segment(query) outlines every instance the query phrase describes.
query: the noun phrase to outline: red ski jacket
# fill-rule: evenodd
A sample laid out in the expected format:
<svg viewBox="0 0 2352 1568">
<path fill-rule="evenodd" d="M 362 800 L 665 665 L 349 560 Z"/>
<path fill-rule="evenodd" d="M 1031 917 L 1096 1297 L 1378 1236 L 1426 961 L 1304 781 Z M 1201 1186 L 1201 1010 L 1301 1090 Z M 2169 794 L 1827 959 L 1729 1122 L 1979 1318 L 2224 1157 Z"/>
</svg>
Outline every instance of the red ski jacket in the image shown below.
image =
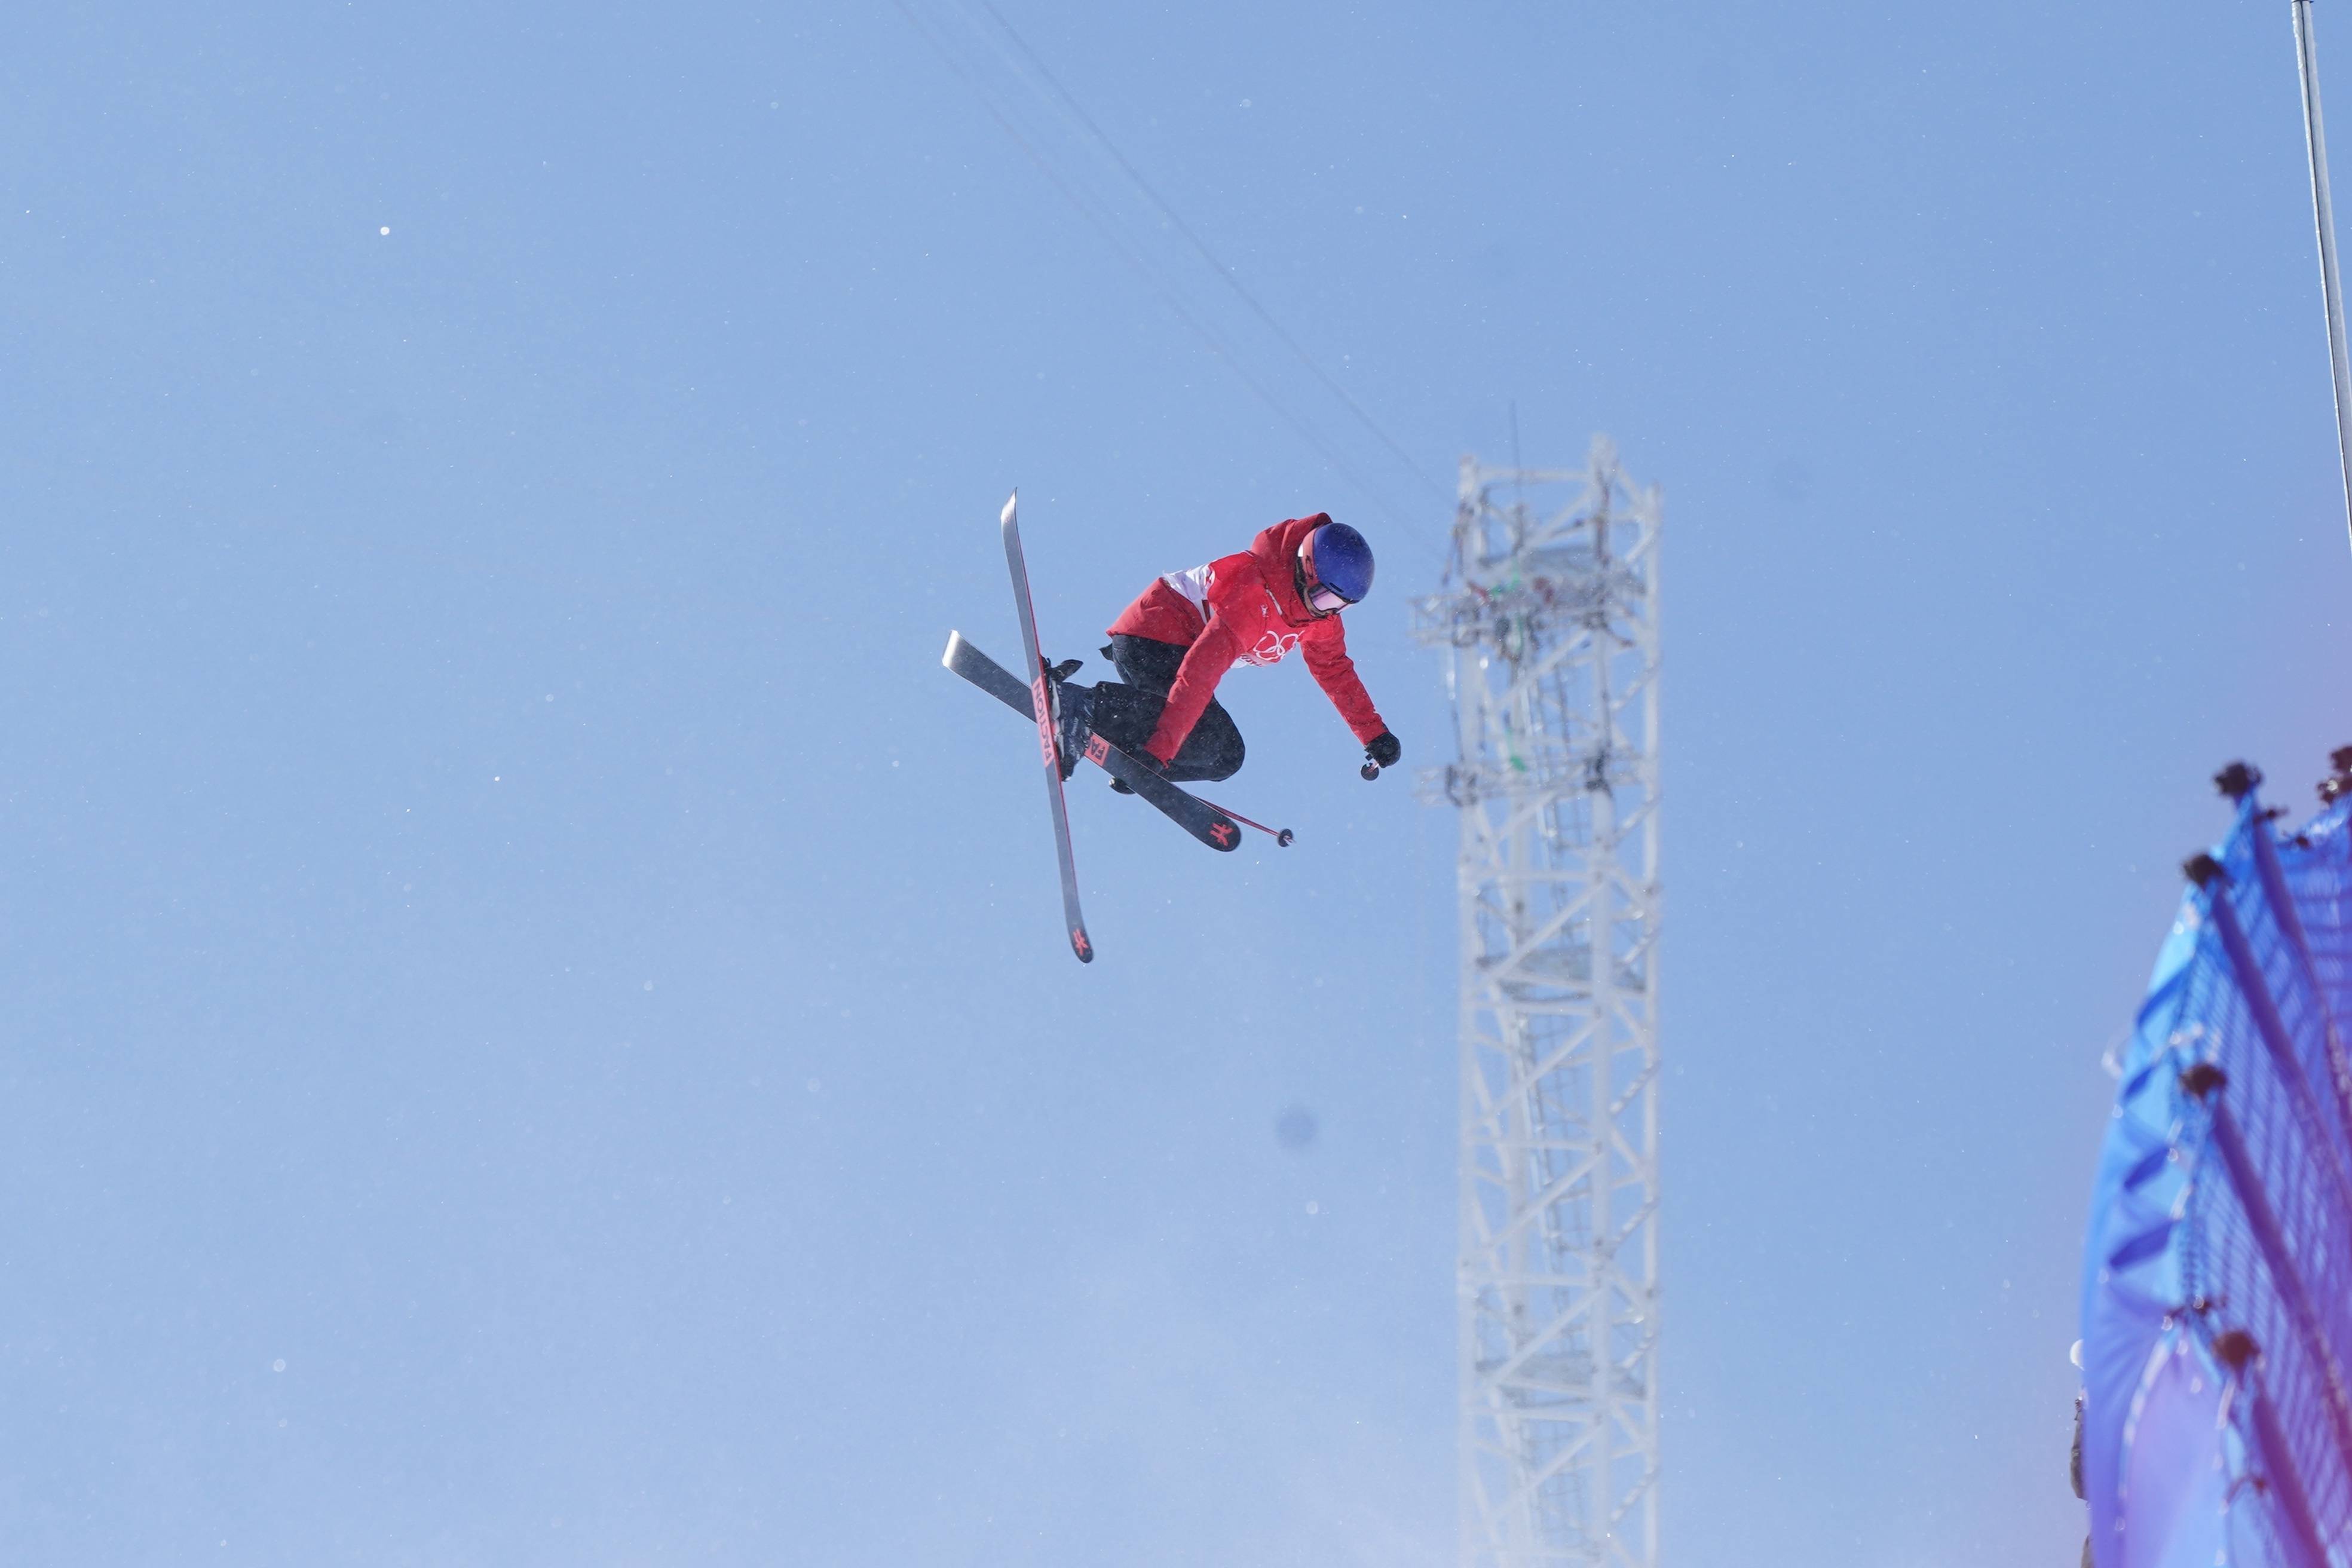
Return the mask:
<svg viewBox="0 0 2352 1568">
<path fill-rule="evenodd" d="M 1257 534 L 1249 550 L 1157 579 L 1108 629 L 1113 636 L 1129 635 L 1189 648 L 1146 750 L 1163 764 L 1173 759 L 1208 704 L 1226 670 L 1240 665 L 1275 665 L 1295 647 L 1302 650 L 1307 668 L 1359 741 L 1367 743 L 1387 731 L 1347 653 L 1340 612 L 1318 618 L 1306 606 L 1297 591 L 1293 565 L 1307 535 L 1331 520 L 1319 513 L 1267 528 Z"/>
</svg>

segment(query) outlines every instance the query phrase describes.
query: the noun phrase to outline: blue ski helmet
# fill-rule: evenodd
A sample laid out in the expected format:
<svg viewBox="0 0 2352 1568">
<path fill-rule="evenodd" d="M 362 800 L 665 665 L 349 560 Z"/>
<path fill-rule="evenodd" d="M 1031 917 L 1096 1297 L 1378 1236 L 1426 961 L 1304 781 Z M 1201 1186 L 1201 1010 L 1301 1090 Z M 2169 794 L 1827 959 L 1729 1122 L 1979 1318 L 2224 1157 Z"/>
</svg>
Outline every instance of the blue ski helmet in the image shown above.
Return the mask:
<svg viewBox="0 0 2352 1568">
<path fill-rule="evenodd" d="M 1374 563 L 1370 545 L 1357 531 L 1342 523 L 1328 522 L 1311 531 L 1298 552 L 1301 596 L 1318 615 L 1326 615 L 1361 601 L 1370 592 L 1374 576 Z M 1328 600 L 1336 597 L 1338 603 L 1318 603 L 1318 597 Z"/>
</svg>

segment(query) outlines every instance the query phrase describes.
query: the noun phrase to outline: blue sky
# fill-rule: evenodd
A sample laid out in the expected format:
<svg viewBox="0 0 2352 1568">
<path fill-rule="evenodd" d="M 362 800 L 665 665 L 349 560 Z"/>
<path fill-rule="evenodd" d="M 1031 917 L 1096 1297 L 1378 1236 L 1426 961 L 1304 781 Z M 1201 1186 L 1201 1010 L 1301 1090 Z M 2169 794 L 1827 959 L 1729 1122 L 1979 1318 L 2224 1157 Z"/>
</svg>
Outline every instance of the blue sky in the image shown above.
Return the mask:
<svg viewBox="0 0 2352 1568">
<path fill-rule="evenodd" d="M 2223 826 L 2207 775 L 2247 755 L 2295 806 L 2352 727 L 2338 691 L 2351 586 L 2285 7 L 999 7 L 1154 188 L 1405 457 L 1354 418 L 971 30 L 978 0 L 887 7 L 90 7 L 19 18 L 0 80 L 0 1182 L 13 1197 L 0 1281 L 0 1546 L 26 1563 L 1431 1563 L 1454 1549 L 1453 825 L 1393 778 L 1365 786 L 1348 734 L 1295 664 L 1228 686 L 1252 760 L 1225 795 L 1301 842 L 1216 859 L 1095 783 L 1072 805 L 1098 963 L 1063 950 L 1031 742 L 936 663 L 950 626 L 1009 660 L 1016 640 L 992 520 L 1015 484 L 1048 642 L 1078 654 L 1143 584 L 1316 509 L 1357 522 L 1382 555 L 1350 646 L 1412 767 L 1446 757 L 1439 667 L 1405 639 L 1404 598 L 1434 585 L 1458 455 L 1575 462 L 1598 429 L 1666 497 L 1666 1553 L 1678 1563 L 2065 1562 L 2081 1527 L 2064 1477 L 2076 1249 L 2108 1085 L 2097 1058 L 2126 1026 L 2192 850 Z"/>
</svg>

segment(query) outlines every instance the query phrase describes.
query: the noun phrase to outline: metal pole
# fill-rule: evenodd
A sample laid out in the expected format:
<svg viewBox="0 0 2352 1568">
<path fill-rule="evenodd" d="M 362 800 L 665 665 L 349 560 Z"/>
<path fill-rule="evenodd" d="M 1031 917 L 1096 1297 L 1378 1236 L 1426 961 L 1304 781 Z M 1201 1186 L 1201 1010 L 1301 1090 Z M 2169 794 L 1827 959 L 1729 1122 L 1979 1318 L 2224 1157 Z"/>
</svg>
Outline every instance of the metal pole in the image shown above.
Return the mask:
<svg viewBox="0 0 2352 1568">
<path fill-rule="evenodd" d="M 2344 481 L 2348 534 L 2352 532 L 2352 363 L 2347 360 L 2340 279 L 2337 264 L 2311 12 L 2311 0 L 2291 0 L 2311 173 L 2339 444 L 2339 460 Z"/>
</svg>

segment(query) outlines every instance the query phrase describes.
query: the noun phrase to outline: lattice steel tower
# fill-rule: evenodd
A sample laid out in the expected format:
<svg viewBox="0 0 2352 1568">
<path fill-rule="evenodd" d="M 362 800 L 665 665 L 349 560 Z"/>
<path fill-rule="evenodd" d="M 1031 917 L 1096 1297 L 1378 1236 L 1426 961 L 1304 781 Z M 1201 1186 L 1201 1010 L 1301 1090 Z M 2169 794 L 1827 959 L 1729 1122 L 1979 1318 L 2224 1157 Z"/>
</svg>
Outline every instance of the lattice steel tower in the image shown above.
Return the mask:
<svg viewBox="0 0 2352 1568">
<path fill-rule="evenodd" d="M 1422 775 L 1423 798 L 1458 807 L 1461 987 L 1460 1347 L 1462 1560 L 1467 1568 L 1655 1567 L 1659 1429 L 1657 1241 L 1659 806 L 1659 491 L 1630 486 L 1606 437 L 1595 437 L 1584 471 L 1490 468 L 1465 457 L 1445 590 L 1412 605 L 1415 638 L 1446 651 L 1460 761 Z"/>
</svg>

